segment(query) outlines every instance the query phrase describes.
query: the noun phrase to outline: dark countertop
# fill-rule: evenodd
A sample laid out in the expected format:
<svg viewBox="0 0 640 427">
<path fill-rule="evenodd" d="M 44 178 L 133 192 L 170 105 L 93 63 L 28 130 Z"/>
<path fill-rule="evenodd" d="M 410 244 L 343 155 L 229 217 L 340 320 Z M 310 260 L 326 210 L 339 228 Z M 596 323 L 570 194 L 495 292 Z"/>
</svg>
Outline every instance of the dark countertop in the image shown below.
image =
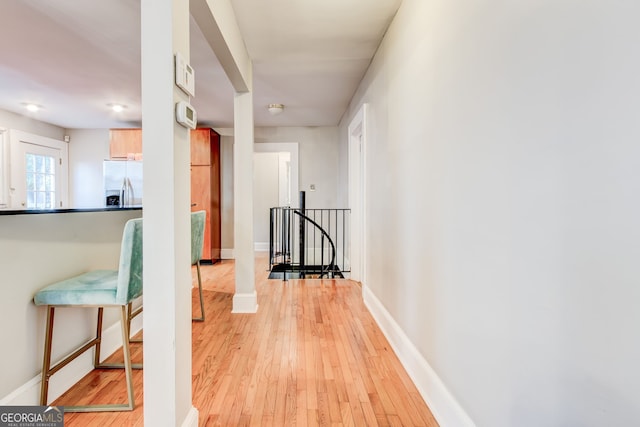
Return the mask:
<svg viewBox="0 0 640 427">
<path fill-rule="evenodd" d="M 142 206 L 134 206 L 132 207 L 111 207 L 89 208 L 75 208 L 53 209 L 36 209 L 14 210 L 0 210 L 0 216 L 15 215 L 49 214 L 69 213 L 92 212 L 104 212 L 119 211 L 142 210 Z"/>
</svg>

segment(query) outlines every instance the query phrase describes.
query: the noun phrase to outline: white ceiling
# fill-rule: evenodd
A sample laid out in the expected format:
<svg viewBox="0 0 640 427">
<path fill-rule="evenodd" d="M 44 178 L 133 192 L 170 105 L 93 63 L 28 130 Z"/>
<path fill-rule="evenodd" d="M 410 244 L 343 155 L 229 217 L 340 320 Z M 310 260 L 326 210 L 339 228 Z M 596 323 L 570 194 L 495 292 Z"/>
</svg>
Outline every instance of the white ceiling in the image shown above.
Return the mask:
<svg viewBox="0 0 640 427">
<path fill-rule="evenodd" d="M 25 115 L 66 128 L 103 128 L 140 126 L 140 0 L 2 0 L 0 5 L 0 108 Z M 402 0 L 230 0 L 254 66 L 254 117 L 256 126 L 332 126 L 337 125 L 399 5 Z M 199 29 L 192 18 L 190 62 L 196 72 L 196 95 L 191 101 L 197 111 L 200 126 L 231 127 L 233 123 L 233 89 Z M 281 115 L 271 116 L 266 109 L 268 103 L 282 103 L 286 108 Z M 118 114 L 108 111 L 109 103 L 126 103 L 126 110 Z M 24 107 L 25 103 L 35 103 L 45 107 L 37 113 L 28 113 Z"/>
</svg>

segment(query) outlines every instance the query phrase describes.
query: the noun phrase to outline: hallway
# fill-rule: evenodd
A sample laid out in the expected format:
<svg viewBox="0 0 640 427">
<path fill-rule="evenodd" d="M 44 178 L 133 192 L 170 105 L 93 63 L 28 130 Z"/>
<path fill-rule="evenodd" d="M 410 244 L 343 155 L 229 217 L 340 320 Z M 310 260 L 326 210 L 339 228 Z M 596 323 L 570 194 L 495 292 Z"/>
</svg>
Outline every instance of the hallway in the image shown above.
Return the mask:
<svg viewBox="0 0 640 427">
<path fill-rule="evenodd" d="M 267 280 L 267 258 L 260 255 L 256 260 L 256 287 L 258 294 L 259 309 L 257 314 L 231 314 L 234 280 L 234 261 L 226 260 L 211 266 L 202 266 L 206 315 L 205 323 L 193 322 L 193 404 L 199 411 L 199 426 L 230 426 L 245 425 L 274 426 L 292 425 L 305 426 L 321 425 L 388 426 L 438 426 L 434 418 L 363 304 L 359 284 L 345 280 Z M 82 380 L 80 384 L 54 403 L 61 406 L 66 402 L 85 403 L 126 398 L 122 372 L 94 371 Z M 66 414 L 65 426 L 142 426 L 142 371 L 134 371 L 137 408 L 129 413 Z M 193 294 L 194 315 L 198 316 L 199 304 L 195 288 Z M 140 348 L 132 347 L 135 361 L 141 360 Z"/>
</svg>

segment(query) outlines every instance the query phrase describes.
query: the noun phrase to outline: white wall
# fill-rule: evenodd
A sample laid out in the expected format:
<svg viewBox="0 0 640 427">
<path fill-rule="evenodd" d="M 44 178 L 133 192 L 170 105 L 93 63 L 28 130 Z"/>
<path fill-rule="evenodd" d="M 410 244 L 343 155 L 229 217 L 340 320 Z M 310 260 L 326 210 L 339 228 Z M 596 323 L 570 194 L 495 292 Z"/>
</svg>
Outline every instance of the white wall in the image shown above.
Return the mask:
<svg viewBox="0 0 640 427">
<path fill-rule="evenodd" d="M 76 129 L 67 131 L 70 137 L 69 150 L 69 184 L 70 204 L 71 208 L 86 208 L 103 207 L 105 203 L 103 172 L 103 161 L 109 158 L 109 129 Z"/>
<path fill-rule="evenodd" d="M 370 103 L 367 148 L 368 176 L 367 282 L 364 286 L 420 354 L 441 381 L 477 426 L 636 426 L 640 419 L 640 340 L 637 333 L 640 322 L 640 120 L 640 57 L 638 53 L 640 3 L 621 0 L 595 1 L 544 0 L 533 2 L 435 0 L 405 0 L 340 126 L 341 158 L 347 155 L 346 128 L 362 102 Z M 427 381 L 421 384 L 445 426 L 448 401 L 440 389 Z"/>
<path fill-rule="evenodd" d="M 15 129 L 41 136 L 47 137 L 59 140 L 64 140 L 65 130 L 57 126 L 46 123 L 37 119 L 37 113 L 34 113 L 32 117 L 17 114 L 4 110 L 0 109 L 0 127 Z"/>
</svg>

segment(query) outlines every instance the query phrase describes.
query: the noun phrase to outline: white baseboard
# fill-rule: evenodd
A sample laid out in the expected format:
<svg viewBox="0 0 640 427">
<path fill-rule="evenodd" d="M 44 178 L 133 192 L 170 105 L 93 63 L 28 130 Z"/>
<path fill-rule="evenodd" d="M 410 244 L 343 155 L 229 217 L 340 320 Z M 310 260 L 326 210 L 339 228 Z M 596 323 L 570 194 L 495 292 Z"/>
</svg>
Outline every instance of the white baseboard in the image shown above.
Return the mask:
<svg viewBox="0 0 640 427">
<path fill-rule="evenodd" d="M 93 351 L 87 351 L 63 368 L 50 378 L 49 384 L 48 399 L 51 402 L 59 397 L 80 380 L 93 369 Z M 6 406 L 39 405 L 41 381 L 41 375 L 38 375 L 27 382 L 0 400 L 0 406 Z M 103 360 L 122 346 L 121 329 L 119 321 L 103 331 L 102 335 L 101 354 Z M 133 335 L 142 330 L 142 320 L 143 312 L 132 320 L 131 329 Z"/>
<path fill-rule="evenodd" d="M 196 408 L 192 406 L 189 411 L 188 415 L 187 416 L 182 424 L 182 427 L 198 427 L 199 416 L 199 412 Z"/>
<path fill-rule="evenodd" d="M 382 304 L 367 286 L 363 286 L 363 299 L 367 307 L 398 357 L 400 361 L 441 427 L 475 427 L 474 423 L 425 359 Z"/>
<path fill-rule="evenodd" d="M 224 259 L 234 259 L 234 250 L 233 248 L 229 249 L 222 248 L 221 251 L 221 258 Z"/>
<path fill-rule="evenodd" d="M 257 252 L 268 252 L 269 250 L 269 242 L 254 242 L 254 250 Z"/>
<path fill-rule="evenodd" d="M 233 306 L 232 313 L 236 314 L 243 313 L 256 313 L 258 308 L 257 299 L 257 292 L 253 291 L 255 292 L 242 294 L 238 293 L 234 295 L 232 304 Z"/>
<path fill-rule="evenodd" d="M 41 377 L 39 374 L 38 376 L 33 378 L 0 400 L 0 406 L 26 406 L 39 405 L 39 401 Z"/>
</svg>

